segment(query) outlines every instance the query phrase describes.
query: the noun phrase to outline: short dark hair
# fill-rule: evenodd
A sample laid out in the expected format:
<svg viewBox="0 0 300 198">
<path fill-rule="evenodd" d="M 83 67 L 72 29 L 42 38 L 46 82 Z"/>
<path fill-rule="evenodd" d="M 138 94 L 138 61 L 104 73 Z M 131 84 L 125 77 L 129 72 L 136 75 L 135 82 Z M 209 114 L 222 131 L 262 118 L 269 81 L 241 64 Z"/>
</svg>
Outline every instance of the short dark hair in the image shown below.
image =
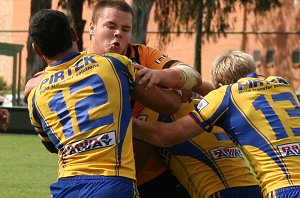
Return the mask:
<svg viewBox="0 0 300 198">
<path fill-rule="evenodd" d="M 93 23 L 97 23 L 99 16 L 99 11 L 100 11 L 107 7 L 111 8 L 115 8 L 118 10 L 129 13 L 132 15 L 132 24 L 134 20 L 134 14 L 133 10 L 129 4 L 124 0 L 99 0 L 94 7 L 92 17 L 92 21 Z"/>
<path fill-rule="evenodd" d="M 47 9 L 43 9 L 34 14 L 30 21 L 29 34 L 33 41 L 44 55 L 45 57 L 50 58 L 55 56 L 67 50 L 72 47 L 72 36 L 71 27 L 68 19 L 66 15 L 62 12 L 55 10 Z"/>
</svg>

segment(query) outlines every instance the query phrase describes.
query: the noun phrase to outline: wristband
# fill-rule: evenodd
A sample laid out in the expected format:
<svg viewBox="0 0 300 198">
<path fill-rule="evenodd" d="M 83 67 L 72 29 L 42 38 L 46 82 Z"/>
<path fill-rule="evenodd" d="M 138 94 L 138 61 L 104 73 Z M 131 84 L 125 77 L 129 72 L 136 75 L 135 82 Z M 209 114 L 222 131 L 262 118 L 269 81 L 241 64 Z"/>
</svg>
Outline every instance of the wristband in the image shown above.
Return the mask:
<svg viewBox="0 0 300 198">
<path fill-rule="evenodd" d="M 200 74 L 195 71 L 192 67 L 185 65 L 178 65 L 173 67 L 171 67 L 175 69 L 175 72 L 178 69 L 182 70 L 184 74 L 185 78 L 185 79 L 183 86 L 179 89 L 184 90 L 192 90 L 193 87 L 197 85 L 200 77 Z"/>
</svg>

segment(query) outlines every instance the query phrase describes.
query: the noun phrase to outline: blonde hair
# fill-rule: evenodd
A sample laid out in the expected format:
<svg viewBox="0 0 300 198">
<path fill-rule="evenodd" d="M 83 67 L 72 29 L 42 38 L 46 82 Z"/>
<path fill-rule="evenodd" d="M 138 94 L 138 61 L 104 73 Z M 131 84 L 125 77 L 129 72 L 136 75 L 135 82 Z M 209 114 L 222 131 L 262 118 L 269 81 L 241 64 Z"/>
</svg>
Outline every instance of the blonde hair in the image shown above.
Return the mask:
<svg viewBox="0 0 300 198">
<path fill-rule="evenodd" d="M 214 61 L 212 65 L 212 67 L 210 71 L 210 75 L 212 80 L 212 85 L 216 88 L 220 87 L 220 84 L 224 85 L 228 85 L 234 83 L 235 83 L 241 78 L 245 77 L 249 74 L 255 72 L 256 68 L 254 60 L 252 56 L 244 52 L 236 50 L 230 50 L 218 56 Z"/>
</svg>

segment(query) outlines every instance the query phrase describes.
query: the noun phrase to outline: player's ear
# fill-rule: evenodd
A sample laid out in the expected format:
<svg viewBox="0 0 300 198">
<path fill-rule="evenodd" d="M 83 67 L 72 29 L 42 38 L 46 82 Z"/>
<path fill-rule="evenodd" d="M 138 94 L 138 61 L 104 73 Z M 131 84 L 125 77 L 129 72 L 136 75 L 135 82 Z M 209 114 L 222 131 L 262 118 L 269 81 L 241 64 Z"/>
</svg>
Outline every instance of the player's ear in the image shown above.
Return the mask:
<svg viewBox="0 0 300 198">
<path fill-rule="evenodd" d="M 92 21 L 90 24 L 90 28 L 89 32 L 91 36 L 93 36 L 96 28 L 96 26 Z"/>
<path fill-rule="evenodd" d="M 78 42 L 79 40 L 79 38 L 76 31 L 73 27 L 71 27 L 72 39 L 73 41 Z"/>
<path fill-rule="evenodd" d="M 43 54 L 39 48 L 35 43 L 32 43 L 32 47 L 33 49 L 39 57 L 43 58 L 44 55 Z"/>
</svg>

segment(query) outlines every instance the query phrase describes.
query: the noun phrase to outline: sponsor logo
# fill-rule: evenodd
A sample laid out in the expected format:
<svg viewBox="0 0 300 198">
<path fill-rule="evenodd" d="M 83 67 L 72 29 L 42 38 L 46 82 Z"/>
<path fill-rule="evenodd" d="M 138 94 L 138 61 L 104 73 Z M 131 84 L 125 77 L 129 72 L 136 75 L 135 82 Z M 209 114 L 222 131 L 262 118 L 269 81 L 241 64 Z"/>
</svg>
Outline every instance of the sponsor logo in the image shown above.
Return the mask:
<svg viewBox="0 0 300 198">
<path fill-rule="evenodd" d="M 158 64 L 160 64 L 162 59 L 168 58 L 168 56 L 169 55 L 165 54 L 161 56 L 157 59 L 154 61 Z"/>
<path fill-rule="evenodd" d="M 111 146 L 116 144 L 116 132 L 114 131 L 110 131 L 112 132 L 108 132 L 86 139 L 82 140 L 66 145 L 64 150 L 62 154 L 63 156 L 64 157 L 78 153 L 79 153 L 91 150 L 103 148 Z"/>
<path fill-rule="evenodd" d="M 148 116 L 146 115 L 138 115 L 137 118 L 138 119 L 142 121 L 147 121 Z"/>
<path fill-rule="evenodd" d="M 279 151 L 281 156 L 283 157 L 296 156 L 300 156 L 300 143 L 291 143 L 289 144 L 279 145 L 278 148 Z"/>
<path fill-rule="evenodd" d="M 209 103 L 204 99 L 202 99 L 197 106 L 197 110 L 200 111 L 206 107 Z"/>
<path fill-rule="evenodd" d="M 242 158 L 243 156 L 241 150 L 237 147 L 216 147 L 218 148 L 211 149 L 210 152 L 212 156 L 215 160 L 222 158 Z"/>
</svg>

